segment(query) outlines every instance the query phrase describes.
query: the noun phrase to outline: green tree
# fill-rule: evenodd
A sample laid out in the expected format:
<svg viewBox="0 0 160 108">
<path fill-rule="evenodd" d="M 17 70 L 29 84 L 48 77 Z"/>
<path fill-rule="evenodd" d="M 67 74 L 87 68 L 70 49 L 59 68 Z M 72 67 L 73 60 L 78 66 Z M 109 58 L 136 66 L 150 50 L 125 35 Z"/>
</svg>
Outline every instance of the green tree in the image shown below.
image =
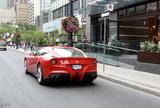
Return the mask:
<svg viewBox="0 0 160 108">
<path fill-rule="evenodd" d="M 8 33 L 12 33 L 16 30 L 15 29 L 11 23 L 1 23 L 0 26 L 0 34 Z"/>
<path fill-rule="evenodd" d="M 34 42 L 34 44 L 38 46 L 39 45 L 49 45 L 49 41 L 48 37 L 44 32 L 40 31 L 34 31 L 28 30 L 24 30 L 21 34 L 22 40 L 26 42 Z"/>
<path fill-rule="evenodd" d="M 35 45 L 47 45 L 51 44 L 49 42 L 49 38 L 48 38 L 49 36 L 44 33 L 45 32 L 40 31 L 38 27 L 34 25 L 26 24 L 18 24 L 18 28 L 15 27 L 15 25 L 14 27 L 12 23 L 3 23 L 1 24 L 0 25 L 0 34 L 8 33 L 13 34 L 13 33 L 15 34 L 19 34 L 20 36 L 21 37 L 17 39 L 16 36 L 11 40 L 14 42 L 16 42 L 18 40 L 22 42 L 34 42 Z"/>
<path fill-rule="evenodd" d="M 19 32 L 21 32 L 25 30 L 37 31 L 39 29 L 36 25 L 26 24 L 18 24 L 18 28 Z"/>
</svg>

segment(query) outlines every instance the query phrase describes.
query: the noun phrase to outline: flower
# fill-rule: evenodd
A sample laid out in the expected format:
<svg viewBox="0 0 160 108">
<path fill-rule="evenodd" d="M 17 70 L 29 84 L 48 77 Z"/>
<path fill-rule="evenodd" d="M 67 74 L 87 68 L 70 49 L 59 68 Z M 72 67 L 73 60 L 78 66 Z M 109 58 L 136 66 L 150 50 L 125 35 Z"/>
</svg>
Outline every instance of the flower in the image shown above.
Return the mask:
<svg viewBox="0 0 160 108">
<path fill-rule="evenodd" d="M 141 42 L 140 45 L 141 50 L 144 51 L 156 52 L 159 51 L 158 48 L 159 47 L 158 44 L 152 43 L 154 42 L 144 41 L 146 42 Z"/>
<path fill-rule="evenodd" d="M 62 27 L 62 29 L 69 33 L 76 33 L 79 29 L 79 22 L 77 18 L 73 16 L 69 16 L 71 17 L 68 17 L 64 19 L 61 21 Z"/>
</svg>

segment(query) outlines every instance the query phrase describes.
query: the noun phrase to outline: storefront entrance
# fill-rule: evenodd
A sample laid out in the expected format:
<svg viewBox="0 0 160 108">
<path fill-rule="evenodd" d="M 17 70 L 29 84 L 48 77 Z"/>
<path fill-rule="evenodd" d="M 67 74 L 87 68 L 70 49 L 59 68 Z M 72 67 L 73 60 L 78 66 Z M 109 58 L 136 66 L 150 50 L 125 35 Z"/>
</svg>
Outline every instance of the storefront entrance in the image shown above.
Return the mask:
<svg viewBox="0 0 160 108">
<path fill-rule="evenodd" d="M 151 41 L 157 42 L 158 40 L 158 33 L 157 30 L 158 30 L 157 26 L 158 28 L 157 23 L 157 17 L 149 17 L 148 20 L 148 39 Z"/>
<path fill-rule="evenodd" d="M 100 15 L 95 15 L 97 16 L 92 16 L 91 19 L 91 25 L 92 23 L 91 28 L 91 42 L 99 43 L 103 43 L 104 41 L 104 32 L 106 31 L 105 35 L 106 33 L 107 35 L 107 30 L 104 30 L 104 25 L 105 27 L 104 21 L 105 20 L 101 18 Z M 114 20 L 109 20 L 109 22 L 110 23 L 106 23 L 106 28 L 107 26 L 107 24 L 109 24 L 109 36 L 106 35 L 106 43 L 110 37 L 111 38 L 116 41 L 117 39 L 118 41 L 118 35 L 117 37 L 118 31 L 118 27 L 117 29 L 118 22 Z"/>
<path fill-rule="evenodd" d="M 115 41 L 119 41 L 123 43 L 125 43 L 129 46 L 124 46 L 131 49 L 135 49 L 138 50 L 140 42 L 148 41 L 156 41 L 160 38 L 157 38 L 160 36 L 159 25 L 158 26 L 159 20 L 160 18 L 157 16 L 147 16 L 139 17 L 135 16 L 130 19 L 125 17 L 125 18 L 118 19 L 118 21 L 114 21 L 111 19 L 110 18 L 109 27 L 109 35 L 110 36 L 106 37 L 106 41 L 108 41 L 108 38 L 112 38 Z M 91 42 L 99 43 L 103 43 L 104 39 L 104 20 L 100 21 L 100 15 L 96 15 L 91 17 L 91 30 L 92 32 L 91 37 Z"/>
</svg>

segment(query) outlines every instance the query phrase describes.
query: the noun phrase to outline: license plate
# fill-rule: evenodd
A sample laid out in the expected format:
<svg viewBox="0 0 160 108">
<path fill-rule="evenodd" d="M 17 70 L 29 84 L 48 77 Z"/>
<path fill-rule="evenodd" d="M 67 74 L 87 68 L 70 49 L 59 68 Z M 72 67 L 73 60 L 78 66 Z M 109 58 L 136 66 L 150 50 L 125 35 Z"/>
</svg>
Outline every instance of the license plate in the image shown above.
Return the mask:
<svg viewBox="0 0 160 108">
<path fill-rule="evenodd" d="M 72 69 L 77 70 L 83 69 L 82 68 L 82 66 L 80 65 L 72 65 Z"/>
</svg>

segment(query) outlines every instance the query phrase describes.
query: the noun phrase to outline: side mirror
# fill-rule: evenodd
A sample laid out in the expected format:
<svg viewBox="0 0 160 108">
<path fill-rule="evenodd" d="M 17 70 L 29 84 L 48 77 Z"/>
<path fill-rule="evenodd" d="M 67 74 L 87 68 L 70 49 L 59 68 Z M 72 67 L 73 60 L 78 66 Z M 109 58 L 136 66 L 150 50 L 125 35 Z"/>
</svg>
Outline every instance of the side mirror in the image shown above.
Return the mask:
<svg viewBox="0 0 160 108">
<path fill-rule="evenodd" d="M 34 56 L 35 54 L 35 52 L 31 51 L 33 52 L 29 52 L 30 57 L 31 56 Z"/>
</svg>

